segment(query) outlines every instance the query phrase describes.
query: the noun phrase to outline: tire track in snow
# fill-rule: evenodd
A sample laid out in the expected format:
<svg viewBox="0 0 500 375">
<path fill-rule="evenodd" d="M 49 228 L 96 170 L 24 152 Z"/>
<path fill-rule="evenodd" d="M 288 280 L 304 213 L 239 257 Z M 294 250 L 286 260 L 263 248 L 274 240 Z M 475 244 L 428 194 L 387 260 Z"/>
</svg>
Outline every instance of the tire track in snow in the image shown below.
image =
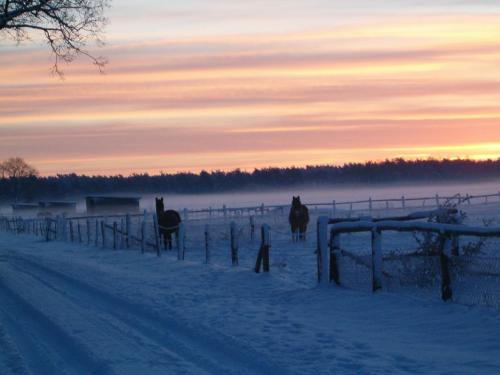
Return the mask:
<svg viewBox="0 0 500 375">
<path fill-rule="evenodd" d="M 10 336 L 5 330 L 0 321 L 0 374 L 8 374 L 10 373 L 20 375 L 30 374 L 27 368 L 23 358 L 19 352 L 17 347 Z"/>
<path fill-rule="evenodd" d="M 89 356 L 87 351 L 71 338 L 66 332 L 8 287 L 0 275 L 0 299 L 2 303 L 0 309 L 0 315 L 10 331 L 12 340 L 19 351 L 23 353 L 22 357 L 17 360 L 23 364 L 23 368 L 27 367 L 36 374 L 65 374 L 98 373 L 105 374 L 110 373 L 109 369 L 100 362 Z"/>
<path fill-rule="evenodd" d="M 283 368 L 277 368 L 265 362 L 261 362 L 262 356 L 258 353 L 242 347 L 229 337 L 222 337 L 214 338 L 209 333 L 199 330 L 195 331 L 178 323 L 174 319 L 170 319 L 153 312 L 142 306 L 125 300 L 116 296 L 98 289 L 80 280 L 76 279 L 50 267 L 40 265 L 23 257 L 16 256 L 11 258 L 18 272 L 22 272 L 28 274 L 73 302 L 77 304 L 86 304 L 90 302 L 100 311 L 119 321 L 132 330 L 138 332 L 159 345 L 169 348 L 185 359 L 212 373 L 253 374 L 286 373 Z"/>
</svg>

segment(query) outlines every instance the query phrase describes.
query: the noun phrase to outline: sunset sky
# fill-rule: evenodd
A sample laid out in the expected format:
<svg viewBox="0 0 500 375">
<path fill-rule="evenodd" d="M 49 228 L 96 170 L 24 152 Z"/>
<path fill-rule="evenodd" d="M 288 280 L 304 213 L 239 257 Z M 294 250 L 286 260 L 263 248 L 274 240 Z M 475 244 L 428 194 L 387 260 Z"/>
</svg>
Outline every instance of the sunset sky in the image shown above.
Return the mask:
<svg viewBox="0 0 500 375">
<path fill-rule="evenodd" d="M 90 174 L 125 174 L 207 170 L 317 164 L 340 164 L 352 161 L 382 160 L 386 158 L 467 157 L 480 159 L 500 157 L 500 4 L 498 0 L 379 0 L 294 0 L 214 1 L 204 0 L 162 1 L 115 0 L 107 13 L 110 23 L 106 30 L 106 46 L 93 51 L 109 59 L 105 74 L 101 76 L 88 60 L 81 58 L 69 66 L 63 66 L 66 78 L 62 80 L 50 74 L 52 59 L 47 48 L 34 42 L 16 46 L 0 38 L 0 158 L 22 156 L 46 175 L 71 172 Z"/>
</svg>

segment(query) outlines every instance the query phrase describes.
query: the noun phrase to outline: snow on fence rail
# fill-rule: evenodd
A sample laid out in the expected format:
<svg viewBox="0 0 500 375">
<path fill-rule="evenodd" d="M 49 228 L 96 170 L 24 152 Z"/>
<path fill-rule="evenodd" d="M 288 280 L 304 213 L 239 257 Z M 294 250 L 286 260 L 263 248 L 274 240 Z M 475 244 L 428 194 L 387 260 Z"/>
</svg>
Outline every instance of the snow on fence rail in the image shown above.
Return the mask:
<svg viewBox="0 0 500 375">
<path fill-rule="evenodd" d="M 338 260 L 345 252 L 341 247 L 341 234 L 365 232 L 371 233 L 371 262 L 365 266 L 371 268 L 372 280 L 372 290 L 375 291 L 383 287 L 383 260 L 382 235 L 384 231 L 409 232 L 422 232 L 439 234 L 439 256 L 441 287 L 441 297 L 445 302 L 453 297 L 450 262 L 454 257 L 459 257 L 459 249 L 458 245 L 460 236 L 474 236 L 483 238 L 490 237 L 500 237 L 500 228 L 480 227 L 472 227 L 459 224 L 452 224 L 425 222 L 412 222 L 428 216 L 430 212 L 422 212 L 406 216 L 381 219 L 362 218 L 350 220 L 332 219 L 325 216 L 319 217 L 317 221 L 317 242 L 318 246 L 317 257 L 317 274 L 319 283 L 329 283 L 334 281 L 337 285 L 341 285 L 339 264 Z M 355 259 L 362 264 L 363 260 Z"/>
</svg>

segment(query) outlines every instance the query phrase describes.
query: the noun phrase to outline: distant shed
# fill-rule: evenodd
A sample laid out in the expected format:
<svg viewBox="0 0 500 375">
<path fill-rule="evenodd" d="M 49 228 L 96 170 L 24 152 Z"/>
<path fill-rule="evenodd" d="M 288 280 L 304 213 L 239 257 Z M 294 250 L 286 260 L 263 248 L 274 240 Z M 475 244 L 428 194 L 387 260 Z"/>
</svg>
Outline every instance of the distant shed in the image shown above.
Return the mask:
<svg viewBox="0 0 500 375">
<path fill-rule="evenodd" d="M 138 213 L 140 210 L 140 197 L 124 197 L 102 196 L 86 196 L 86 210 L 88 214 L 99 214 L 122 213 Z"/>
<path fill-rule="evenodd" d="M 76 212 L 76 208 L 77 204 L 76 202 L 62 201 L 40 201 L 39 204 L 40 212 L 46 215 L 61 214 L 72 214 Z"/>
<path fill-rule="evenodd" d="M 32 203 L 16 203 L 11 205 L 13 213 L 19 215 L 36 215 L 38 211 L 39 207 L 38 204 Z"/>
</svg>

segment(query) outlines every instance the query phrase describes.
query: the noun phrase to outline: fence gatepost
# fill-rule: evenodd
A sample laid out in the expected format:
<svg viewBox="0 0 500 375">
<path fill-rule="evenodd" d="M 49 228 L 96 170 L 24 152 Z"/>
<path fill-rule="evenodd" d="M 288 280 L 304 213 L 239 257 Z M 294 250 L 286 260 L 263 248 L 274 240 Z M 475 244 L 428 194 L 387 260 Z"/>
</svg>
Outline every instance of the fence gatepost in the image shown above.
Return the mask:
<svg viewBox="0 0 500 375">
<path fill-rule="evenodd" d="M 255 267 L 255 272 L 259 274 L 261 266 L 263 266 L 263 272 L 269 272 L 269 249 L 271 245 L 270 242 L 270 226 L 264 223 L 261 227 L 261 245 L 258 254 Z"/>
<path fill-rule="evenodd" d="M 376 226 L 372 229 L 371 234 L 372 260 L 372 289 L 374 292 L 382 288 L 382 268 L 383 264 L 382 253 L 382 249 L 381 232 Z"/>
<path fill-rule="evenodd" d="M 233 267 L 238 265 L 238 239 L 237 226 L 236 224 L 233 220 L 230 224 L 230 237 L 231 257 Z"/>
<path fill-rule="evenodd" d="M 443 301 L 449 301 L 452 297 L 451 280 L 449 268 L 449 259 L 451 255 L 451 239 L 449 234 L 442 233 L 441 236 L 440 256 L 441 276 L 441 295 Z"/>
<path fill-rule="evenodd" d="M 184 223 L 180 222 L 178 229 L 178 260 L 184 260 L 185 254 L 185 228 Z"/>
<path fill-rule="evenodd" d="M 319 274 L 318 278 L 320 282 L 325 284 L 330 282 L 330 274 L 329 270 L 330 264 L 329 258 L 328 239 L 328 228 L 329 218 L 326 216 L 320 216 L 317 221 L 317 251 L 318 263 L 321 267 L 318 267 Z"/>
<path fill-rule="evenodd" d="M 206 264 L 209 264 L 210 262 L 210 234 L 209 230 L 210 230 L 209 224 L 206 224 L 204 228 L 205 246 L 205 253 L 206 261 L 205 259 Z"/>
</svg>

